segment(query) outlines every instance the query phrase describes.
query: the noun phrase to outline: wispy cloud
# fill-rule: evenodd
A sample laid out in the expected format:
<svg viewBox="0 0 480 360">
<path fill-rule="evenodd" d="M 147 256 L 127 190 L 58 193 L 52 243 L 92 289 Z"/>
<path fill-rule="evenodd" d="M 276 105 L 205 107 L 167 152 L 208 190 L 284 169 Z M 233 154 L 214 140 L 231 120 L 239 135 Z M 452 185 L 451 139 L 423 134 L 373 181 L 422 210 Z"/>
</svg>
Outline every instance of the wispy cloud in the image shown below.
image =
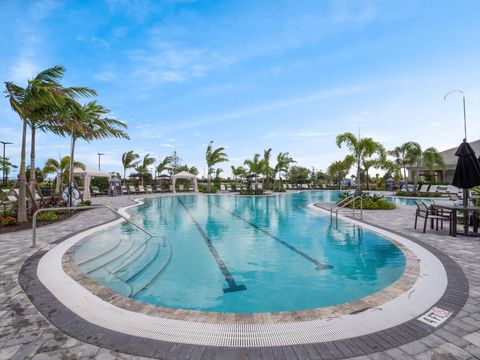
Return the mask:
<svg viewBox="0 0 480 360">
<path fill-rule="evenodd" d="M 94 74 L 93 77 L 98 80 L 108 82 L 106 81 L 111 81 L 117 79 L 117 75 L 111 71 L 107 71 L 109 70 L 100 72 Z"/>
</svg>

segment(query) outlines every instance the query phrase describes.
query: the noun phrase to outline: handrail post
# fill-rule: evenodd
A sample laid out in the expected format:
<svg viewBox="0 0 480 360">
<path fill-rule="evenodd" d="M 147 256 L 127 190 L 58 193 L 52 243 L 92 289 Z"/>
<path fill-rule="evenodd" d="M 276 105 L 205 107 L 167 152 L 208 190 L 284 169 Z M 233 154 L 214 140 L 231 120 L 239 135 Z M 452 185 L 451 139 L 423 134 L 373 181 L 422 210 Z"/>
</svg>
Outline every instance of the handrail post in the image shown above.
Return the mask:
<svg viewBox="0 0 480 360">
<path fill-rule="evenodd" d="M 153 235 L 121 214 L 116 210 L 109 206 L 104 204 L 97 205 L 90 206 L 68 207 L 46 208 L 39 209 L 34 212 L 32 220 L 32 248 L 36 248 L 36 232 L 37 216 L 40 212 L 44 211 L 73 210 L 87 209 L 102 208 L 106 208 L 110 210 L 115 213 L 126 221 L 145 233 L 151 237 L 155 237 Z"/>
</svg>

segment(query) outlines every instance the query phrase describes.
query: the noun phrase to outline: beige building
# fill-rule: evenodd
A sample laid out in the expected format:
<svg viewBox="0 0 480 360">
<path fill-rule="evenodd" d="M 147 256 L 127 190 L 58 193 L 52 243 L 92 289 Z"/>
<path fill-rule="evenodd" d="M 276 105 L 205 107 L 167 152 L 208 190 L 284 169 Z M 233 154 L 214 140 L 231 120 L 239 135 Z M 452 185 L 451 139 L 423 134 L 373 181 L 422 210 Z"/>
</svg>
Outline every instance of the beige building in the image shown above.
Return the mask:
<svg viewBox="0 0 480 360">
<path fill-rule="evenodd" d="M 420 169 L 420 176 L 429 181 L 435 181 L 436 183 L 440 183 L 451 184 L 455 171 L 458 158 L 455 154 L 459 146 L 456 147 L 448 149 L 444 151 L 440 152 L 443 158 L 445 165 L 443 169 L 439 168 L 432 171 L 429 171 L 424 165 Z M 477 141 L 469 142 L 471 146 L 477 155 L 480 156 L 480 140 L 475 140 Z M 407 167 L 408 171 L 409 182 L 413 182 L 416 170 L 414 166 Z"/>
</svg>

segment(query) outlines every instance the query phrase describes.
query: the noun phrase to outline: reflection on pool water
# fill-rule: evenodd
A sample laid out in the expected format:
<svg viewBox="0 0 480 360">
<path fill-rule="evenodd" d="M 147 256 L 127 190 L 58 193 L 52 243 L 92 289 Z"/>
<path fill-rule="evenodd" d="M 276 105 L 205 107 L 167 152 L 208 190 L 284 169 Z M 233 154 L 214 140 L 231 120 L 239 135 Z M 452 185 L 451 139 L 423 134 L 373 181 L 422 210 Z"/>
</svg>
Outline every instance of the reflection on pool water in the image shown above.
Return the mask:
<svg viewBox="0 0 480 360">
<path fill-rule="evenodd" d="M 143 302 L 169 307 L 220 312 L 269 312 L 307 309 L 339 304 L 358 299 L 379 291 L 396 281 L 405 269 L 405 257 L 399 248 L 376 234 L 340 221 L 338 227 L 330 223 L 330 216 L 307 209 L 307 204 L 337 199 L 337 192 L 324 191 L 264 197 L 234 196 L 199 196 L 191 195 L 151 198 L 145 200 L 145 204 L 131 209 L 134 221 L 156 236 L 150 239 L 127 223 L 90 236 L 74 255 L 81 270 L 111 289 Z"/>
</svg>

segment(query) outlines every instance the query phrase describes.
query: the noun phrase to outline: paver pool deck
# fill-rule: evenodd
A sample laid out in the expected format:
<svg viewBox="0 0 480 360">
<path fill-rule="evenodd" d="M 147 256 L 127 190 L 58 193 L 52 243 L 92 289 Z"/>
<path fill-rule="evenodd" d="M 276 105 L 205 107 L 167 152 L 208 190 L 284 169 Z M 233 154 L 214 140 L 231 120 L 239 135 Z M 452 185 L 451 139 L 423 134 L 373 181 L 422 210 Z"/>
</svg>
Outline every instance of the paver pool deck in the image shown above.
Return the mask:
<svg viewBox="0 0 480 360">
<path fill-rule="evenodd" d="M 0 235 L 0 359 L 131 359 L 140 357 L 116 352 L 86 343 L 69 336 L 56 328 L 36 309 L 20 286 L 18 279 L 19 272 L 25 261 L 42 247 L 83 229 L 115 219 L 115 215 L 106 209 L 96 209 L 80 213 L 63 222 L 42 227 L 37 230 L 38 246 L 35 250 L 31 248 L 31 231 L 23 231 Z M 364 211 L 363 221 L 374 224 L 433 247 L 446 254 L 460 266 L 469 281 L 469 293 L 466 303 L 458 314 L 444 326 L 429 335 L 404 345 L 381 352 L 360 356 L 355 359 L 480 359 L 480 265 L 477 261 L 480 250 L 480 242 L 478 238 L 450 237 L 447 229 L 436 232 L 431 230 L 424 234 L 419 230 L 413 230 L 414 206 L 400 206 L 394 211 Z M 179 345 L 172 343 L 170 348 L 162 354 L 162 358 L 175 359 L 324 359 L 334 356 L 311 345 L 297 345 L 274 348 L 215 349 L 202 346 Z M 116 208 L 131 205 L 134 197 L 123 196 L 114 198 L 102 197 L 93 199 L 94 203 L 104 203 Z M 331 204 L 318 204 L 329 207 Z M 138 197 L 147 197 L 152 195 L 143 195 Z"/>
</svg>

